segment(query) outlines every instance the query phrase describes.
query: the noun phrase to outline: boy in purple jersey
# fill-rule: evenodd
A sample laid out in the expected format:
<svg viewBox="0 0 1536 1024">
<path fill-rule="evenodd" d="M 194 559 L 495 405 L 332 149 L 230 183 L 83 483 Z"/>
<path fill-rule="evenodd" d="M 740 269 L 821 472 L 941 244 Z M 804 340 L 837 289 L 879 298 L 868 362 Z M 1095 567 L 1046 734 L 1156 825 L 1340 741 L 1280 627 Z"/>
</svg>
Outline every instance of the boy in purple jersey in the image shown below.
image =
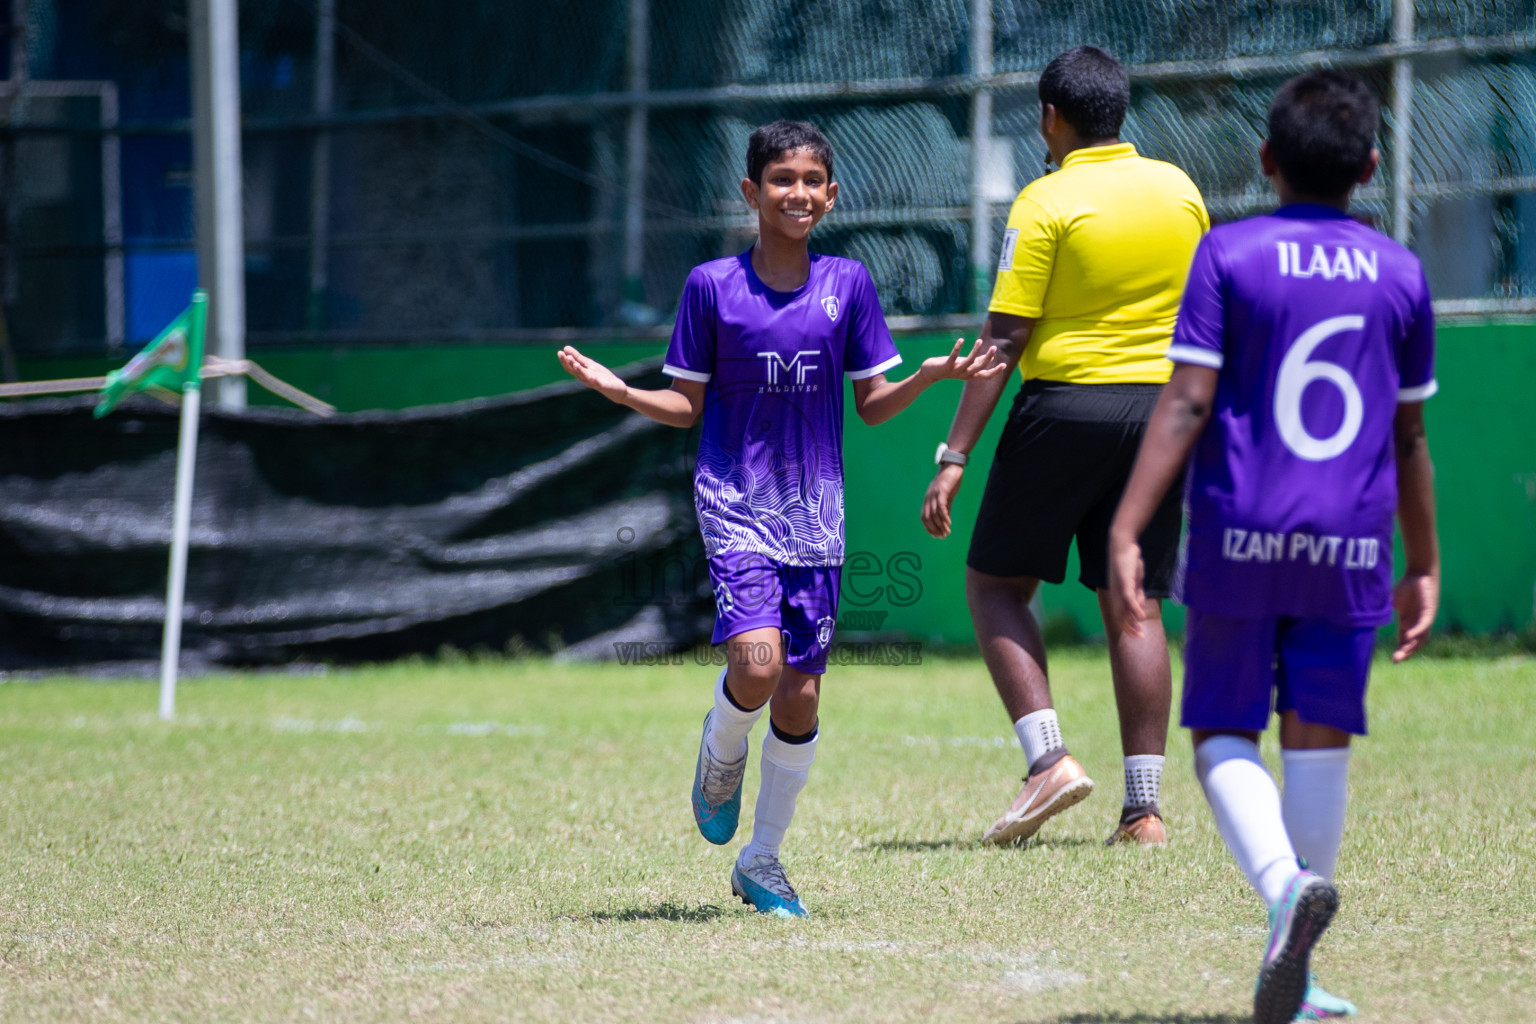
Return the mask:
<svg viewBox="0 0 1536 1024">
<path fill-rule="evenodd" d="M 1310 951 L 1335 912 L 1338 897 L 1331 880 L 1343 832 L 1350 736 L 1366 734 L 1365 693 L 1376 628 L 1399 614 L 1395 662 L 1413 655 L 1426 638 L 1438 605 L 1439 558 L 1422 402 L 1434 393 L 1432 305 L 1420 264 L 1408 250 L 1345 214 L 1350 192 L 1374 173 L 1378 105 L 1363 84 L 1336 72 L 1320 70 L 1287 81 L 1271 105 L 1261 162 L 1283 205 L 1274 214 L 1214 228 L 1196 252 L 1168 356 L 1177 365 L 1153 415 L 1110 533 L 1111 607 L 1122 629 L 1137 631 L 1143 603 L 1138 535 L 1193 453 L 1186 482 L 1188 531 L 1182 595 L 1188 610 L 1182 724 L 1192 730 L 1196 770 L 1223 838 L 1270 911 L 1271 936 L 1256 985 L 1254 1020 L 1268 1024 L 1354 1014 L 1355 1007 L 1316 986 L 1308 967 Z M 1284 798 L 1260 759 L 1257 739 L 1268 723 L 1272 703 L 1280 716 Z M 1394 589 L 1391 577 L 1394 508 L 1408 566 Z"/>
<path fill-rule="evenodd" d="M 758 216 L 759 236 L 751 250 L 693 268 L 685 285 L 663 371 L 675 378 L 671 390 L 634 390 L 606 368 L 567 346 L 558 357 L 568 372 L 612 400 L 669 425 L 688 428 L 703 420 L 695 477 L 695 500 L 717 606 L 713 643 L 728 643 L 727 664 L 715 683 L 713 706 L 705 718 L 692 794 L 695 821 L 707 841 L 724 845 L 736 833 L 750 730 L 768 705 L 771 731 L 764 737 L 753 833 L 732 870 L 732 892 L 760 912 L 803 917 L 807 912 L 780 865 L 778 851 L 816 752 L 820 684 L 835 626 L 844 549 L 842 447 L 844 376 L 852 381 L 856 413 L 871 426 L 895 416 L 935 380 L 989 378 L 1007 369 L 977 342 L 967 354 L 958 340 L 948 357 L 929 358 L 907 379 L 890 383 L 883 374 L 902 361 L 887 329 L 873 283 L 862 263 L 809 252 L 809 233 L 836 200 L 832 148 L 820 130 L 804 122 L 779 121 L 756 130 L 749 139 L 743 197 Z"/>
</svg>

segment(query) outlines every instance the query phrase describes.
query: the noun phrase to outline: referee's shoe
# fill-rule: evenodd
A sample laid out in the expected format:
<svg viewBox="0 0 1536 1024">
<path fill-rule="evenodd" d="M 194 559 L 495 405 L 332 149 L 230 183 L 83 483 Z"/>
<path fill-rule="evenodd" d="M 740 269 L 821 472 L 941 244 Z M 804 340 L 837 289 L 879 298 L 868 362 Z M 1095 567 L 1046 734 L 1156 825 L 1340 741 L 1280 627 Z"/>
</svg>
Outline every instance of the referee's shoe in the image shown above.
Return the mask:
<svg viewBox="0 0 1536 1024">
<path fill-rule="evenodd" d="M 1008 810 L 984 833 L 983 842 L 1001 845 L 1023 841 L 1034 835 L 1048 818 L 1082 801 L 1094 790 L 1094 784 L 1077 761 L 1069 754 L 1061 757 L 1055 764 L 1024 779 L 1024 785 Z"/>
</svg>

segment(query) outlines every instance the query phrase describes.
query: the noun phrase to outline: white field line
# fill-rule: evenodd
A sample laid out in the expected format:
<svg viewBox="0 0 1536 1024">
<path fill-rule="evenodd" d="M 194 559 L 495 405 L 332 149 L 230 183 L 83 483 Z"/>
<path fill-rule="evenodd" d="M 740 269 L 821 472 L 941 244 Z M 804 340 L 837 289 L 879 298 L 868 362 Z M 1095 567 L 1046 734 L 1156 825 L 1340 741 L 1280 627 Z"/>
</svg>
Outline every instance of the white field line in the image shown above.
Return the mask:
<svg viewBox="0 0 1536 1024">
<path fill-rule="evenodd" d="M 351 714 L 339 719 L 316 719 L 298 716 L 276 716 L 257 718 L 226 718 L 181 714 L 170 723 L 171 727 L 193 729 L 267 729 L 281 733 L 330 733 L 335 734 L 382 733 L 461 736 L 474 738 L 492 736 L 525 737 L 543 737 L 546 733 L 545 726 L 491 721 L 449 723 L 442 725 L 392 725 L 366 721 Z M 63 729 L 106 731 L 164 726 L 155 715 L 146 713 L 122 717 L 78 716 L 59 722 Z"/>
<path fill-rule="evenodd" d="M 448 735 L 479 736 L 503 735 L 510 736 L 544 736 L 545 728 L 540 725 L 522 725 L 493 722 L 462 722 L 448 725 L 446 731 Z M 420 731 L 429 731 L 426 726 Z"/>
<path fill-rule="evenodd" d="M 1004 968 L 999 982 L 1006 987 L 1034 993 L 1074 986 L 1085 981 L 1085 974 L 1062 967 L 1063 959 L 1054 949 L 1040 954 L 1010 952 L 998 950 L 954 950 L 889 940 L 874 940 L 863 942 L 810 942 L 797 937 L 780 942 L 757 944 L 764 949 L 800 949 L 851 954 L 871 954 L 884 958 L 936 962 L 986 964 Z"/>
<path fill-rule="evenodd" d="M 547 734 L 543 725 L 485 721 L 467 721 L 436 725 L 406 726 L 369 722 L 352 715 L 333 720 L 315 719 L 299 716 L 273 716 L 269 718 L 222 718 L 192 714 L 178 714 L 170 726 L 189 728 L 235 728 L 266 727 L 278 732 L 307 733 L 399 733 L 414 731 L 421 734 L 442 734 L 471 737 L 499 736 L 518 737 L 541 737 Z M 906 746 L 997 749 L 1012 746 L 1017 742 L 1013 736 L 956 736 L 948 737 L 903 735 L 899 741 Z M 118 718 L 77 716 L 67 721 L 68 727 L 102 729 L 135 728 L 162 725 L 152 713 Z"/>
<path fill-rule="evenodd" d="M 882 940 L 862 942 L 809 942 L 800 936 L 782 941 L 751 943 L 748 948 L 762 952 L 796 951 L 875 956 L 882 959 L 988 965 L 1003 970 L 998 980 L 1004 986 L 1030 992 L 1041 992 L 1081 984 L 1085 979 L 1084 974 L 1065 968 L 1061 956 L 1053 950 L 1041 954 L 1019 953 L 996 950 L 951 950 L 916 944 Z M 571 967 L 589 959 L 581 953 L 539 954 L 498 954 L 488 957 L 398 964 L 397 970 L 402 973 L 481 973 L 533 967 Z M 603 953 L 605 961 L 612 954 Z"/>
<path fill-rule="evenodd" d="M 1006 987 L 1033 993 L 1038 993 L 1080 984 L 1086 979 L 1081 973 L 1047 968 L 1042 969 L 1030 968 L 1031 969 L 1006 971 L 1001 982 Z"/>
<path fill-rule="evenodd" d="M 477 960 L 459 960 L 404 964 L 399 967 L 400 973 L 485 973 L 499 970 L 554 966 L 567 967 L 580 964 L 582 959 L 573 953 L 545 955 L 498 955 Z"/>
<path fill-rule="evenodd" d="M 999 748 L 1010 746 L 1018 741 L 1013 737 L 991 736 L 966 736 L 944 737 L 904 735 L 900 741 L 907 746 L 923 745 L 936 747 L 940 746 L 961 747 Z"/>
<path fill-rule="evenodd" d="M 316 732 L 361 733 L 370 731 L 370 726 L 358 718 L 351 716 L 335 721 L 323 721 L 279 715 L 271 720 L 272 728 L 280 732 L 298 732 L 303 733 Z"/>
</svg>

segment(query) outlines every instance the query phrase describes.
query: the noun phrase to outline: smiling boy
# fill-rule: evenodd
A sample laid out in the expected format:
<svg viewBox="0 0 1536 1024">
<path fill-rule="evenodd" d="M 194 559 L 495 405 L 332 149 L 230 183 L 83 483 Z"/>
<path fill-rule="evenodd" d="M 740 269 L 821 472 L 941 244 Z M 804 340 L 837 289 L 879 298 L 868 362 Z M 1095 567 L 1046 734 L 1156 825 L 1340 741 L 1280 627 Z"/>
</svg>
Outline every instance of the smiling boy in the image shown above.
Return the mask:
<svg viewBox="0 0 1536 1024">
<path fill-rule="evenodd" d="M 708 842 L 724 845 L 736 832 L 751 728 L 768 706 L 771 726 L 762 744 L 760 785 L 751 840 L 741 851 L 731 875 L 732 892 L 760 912 L 799 917 L 808 913 L 779 861 L 779 849 L 816 754 L 820 686 L 835 625 L 844 552 L 842 446 L 844 376 L 851 380 L 856 413 L 871 426 L 895 416 L 936 380 L 987 378 L 1005 370 L 977 342 L 967 354 L 958 340 L 948 356 L 930 358 L 905 380 L 889 382 L 884 373 L 900 363 L 869 274 L 858 261 L 809 252 L 810 232 L 837 201 L 831 144 L 814 125 L 780 120 L 755 130 L 749 141 L 742 197 L 757 215 L 758 237 L 749 251 L 694 267 L 685 285 L 663 371 L 675 379 L 670 390 L 634 390 L 605 367 L 567 346 L 558 356 L 569 373 L 611 399 L 665 424 L 688 428 L 703 420 L 695 474 L 695 501 L 718 611 L 712 642 L 728 644 L 727 665 L 715 682 L 713 706 L 705 717 L 692 794 L 695 823 Z"/>
</svg>

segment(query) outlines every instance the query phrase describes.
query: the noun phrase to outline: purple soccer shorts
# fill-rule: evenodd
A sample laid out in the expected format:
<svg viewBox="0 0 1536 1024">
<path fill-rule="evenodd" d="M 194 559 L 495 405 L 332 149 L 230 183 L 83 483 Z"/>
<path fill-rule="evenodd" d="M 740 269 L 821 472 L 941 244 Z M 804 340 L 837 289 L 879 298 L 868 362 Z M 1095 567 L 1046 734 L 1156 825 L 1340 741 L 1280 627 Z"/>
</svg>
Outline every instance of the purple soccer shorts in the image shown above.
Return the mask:
<svg viewBox="0 0 1536 1024">
<path fill-rule="evenodd" d="M 1366 735 L 1365 698 L 1376 628 L 1341 625 L 1323 619 L 1286 617 L 1236 618 L 1209 614 L 1190 608 L 1186 619 L 1185 678 L 1180 724 L 1190 729 L 1262 732 L 1267 728 L 1271 711 L 1295 710 L 1303 721 L 1328 726 L 1353 734 Z"/>
<path fill-rule="evenodd" d="M 784 663 L 807 674 L 824 674 L 836 624 L 841 572 L 841 566 L 790 567 L 758 553 L 726 553 L 708 558 L 708 568 L 717 611 L 712 643 L 717 644 L 748 630 L 769 626 L 778 627 L 784 635 Z"/>
</svg>

